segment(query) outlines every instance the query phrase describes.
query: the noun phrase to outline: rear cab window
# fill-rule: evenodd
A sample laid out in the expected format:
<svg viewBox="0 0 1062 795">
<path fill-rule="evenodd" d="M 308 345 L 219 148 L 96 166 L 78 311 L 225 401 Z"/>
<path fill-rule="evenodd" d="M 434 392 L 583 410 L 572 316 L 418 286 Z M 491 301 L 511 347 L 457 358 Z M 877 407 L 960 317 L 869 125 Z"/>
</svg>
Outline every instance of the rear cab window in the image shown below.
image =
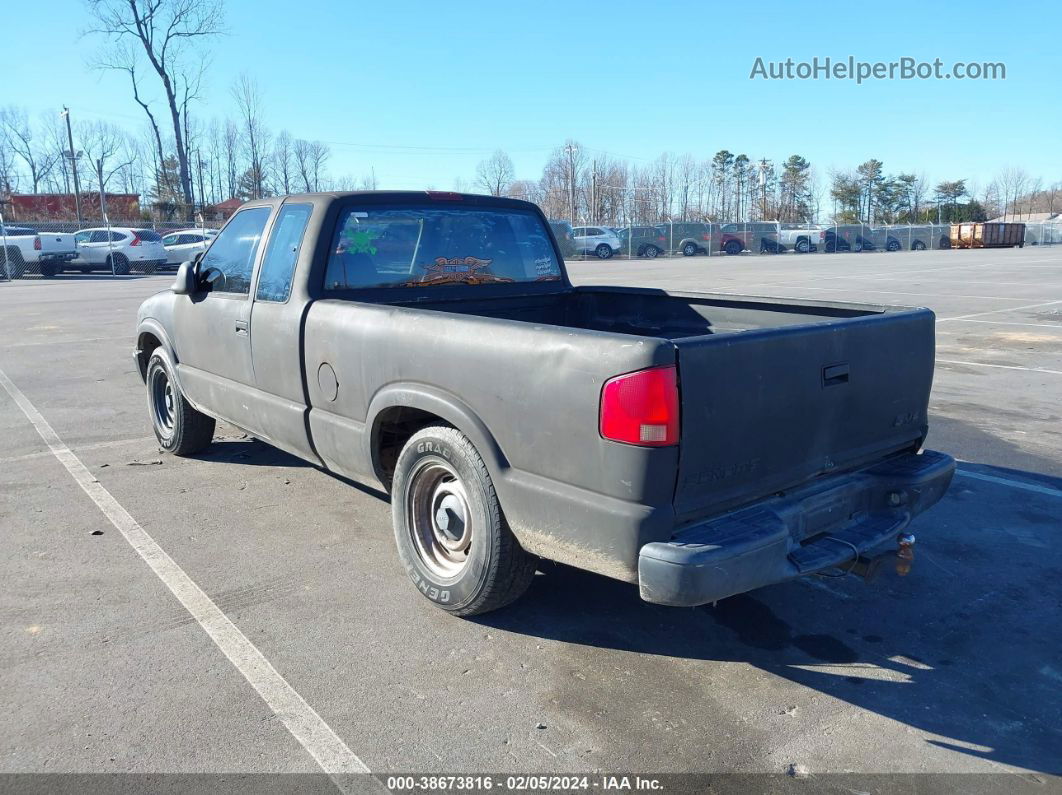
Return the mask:
<svg viewBox="0 0 1062 795">
<path fill-rule="evenodd" d="M 437 287 L 467 285 L 561 281 L 561 268 L 543 221 L 533 211 L 503 207 L 474 207 L 458 209 L 433 206 L 404 205 L 372 207 L 358 206 L 341 212 L 332 241 L 325 276 L 325 290 Z"/>
</svg>

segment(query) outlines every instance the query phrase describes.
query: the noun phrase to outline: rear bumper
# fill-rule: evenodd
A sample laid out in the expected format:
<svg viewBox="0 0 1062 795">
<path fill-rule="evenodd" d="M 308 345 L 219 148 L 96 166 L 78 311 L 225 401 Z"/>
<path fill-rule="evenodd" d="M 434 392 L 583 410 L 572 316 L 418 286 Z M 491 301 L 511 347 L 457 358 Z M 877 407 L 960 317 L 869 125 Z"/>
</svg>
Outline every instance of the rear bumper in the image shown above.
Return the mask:
<svg viewBox="0 0 1062 795">
<path fill-rule="evenodd" d="M 955 468 L 954 459 L 942 453 L 927 451 L 921 454 L 909 454 L 863 470 L 822 479 L 799 489 L 739 511 L 680 530 L 670 541 L 646 543 L 639 552 L 638 572 L 641 595 L 646 601 L 673 606 L 696 606 L 799 576 L 844 565 L 882 545 L 892 544 L 911 519 L 940 500 L 950 484 Z"/>
</svg>

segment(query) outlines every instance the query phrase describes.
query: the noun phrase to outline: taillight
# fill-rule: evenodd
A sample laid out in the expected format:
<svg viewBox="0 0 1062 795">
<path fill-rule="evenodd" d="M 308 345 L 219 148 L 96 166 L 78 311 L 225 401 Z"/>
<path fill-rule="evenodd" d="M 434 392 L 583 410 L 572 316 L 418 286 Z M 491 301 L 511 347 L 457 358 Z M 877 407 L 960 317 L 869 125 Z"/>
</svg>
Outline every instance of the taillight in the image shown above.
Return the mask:
<svg viewBox="0 0 1062 795">
<path fill-rule="evenodd" d="M 142 241 L 141 240 L 138 235 L 134 234 L 133 239 L 131 243 L 129 244 L 132 246 L 136 246 L 140 245 Z"/>
<path fill-rule="evenodd" d="M 612 378 L 605 383 L 601 396 L 599 429 L 602 436 L 610 440 L 634 445 L 654 447 L 676 445 L 679 439 L 679 402 L 676 367 L 672 365 L 652 368 Z"/>
<path fill-rule="evenodd" d="M 707 241 L 711 238 L 710 237 L 707 233 L 702 233 L 701 238 L 702 240 Z"/>
<path fill-rule="evenodd" d="M 38 251 L 42 250 L 42 245 L 40 237 L 36 236 L 34 239 L 33 249 Z"/>
</svg>

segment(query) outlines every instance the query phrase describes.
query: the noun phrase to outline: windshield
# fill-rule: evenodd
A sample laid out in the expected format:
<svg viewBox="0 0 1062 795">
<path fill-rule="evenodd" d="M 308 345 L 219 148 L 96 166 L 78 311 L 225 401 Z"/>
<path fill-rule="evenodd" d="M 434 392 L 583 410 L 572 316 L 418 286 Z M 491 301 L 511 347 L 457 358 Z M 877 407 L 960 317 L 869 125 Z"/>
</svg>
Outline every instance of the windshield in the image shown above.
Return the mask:
<svg viewBox="0 0 1062 795">
<path fill-rule="evenodd" d="M 441 208 L 433 206 L 356 207 L 341 214 L 332 243 L 326 274 L 325 289 L 333 290 L 385 287 L 415 287 L 494 283 L 519 283 L 561 280 L 560 266 L 543 224 L 534 212 L 515 209 L 487 208 Z"/>
</svg>

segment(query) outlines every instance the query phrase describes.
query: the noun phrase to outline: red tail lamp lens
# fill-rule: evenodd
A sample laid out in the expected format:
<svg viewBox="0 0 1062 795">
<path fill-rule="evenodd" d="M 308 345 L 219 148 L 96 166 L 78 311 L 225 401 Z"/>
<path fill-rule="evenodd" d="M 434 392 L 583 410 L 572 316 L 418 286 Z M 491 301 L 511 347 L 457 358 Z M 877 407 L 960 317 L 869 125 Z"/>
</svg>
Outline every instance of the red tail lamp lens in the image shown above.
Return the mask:
<svg viewBox="0 0 1062 795">
<path fill-rule="evenodd" d="M 654 447 L 676 445 L 679 439 L 679 402 L 676 366 L 667 366 L 648 369 L 612 378 L 603 387 L 600 410 L 600 433 L 606 439 L 634 445 Z"/>
</svg>

